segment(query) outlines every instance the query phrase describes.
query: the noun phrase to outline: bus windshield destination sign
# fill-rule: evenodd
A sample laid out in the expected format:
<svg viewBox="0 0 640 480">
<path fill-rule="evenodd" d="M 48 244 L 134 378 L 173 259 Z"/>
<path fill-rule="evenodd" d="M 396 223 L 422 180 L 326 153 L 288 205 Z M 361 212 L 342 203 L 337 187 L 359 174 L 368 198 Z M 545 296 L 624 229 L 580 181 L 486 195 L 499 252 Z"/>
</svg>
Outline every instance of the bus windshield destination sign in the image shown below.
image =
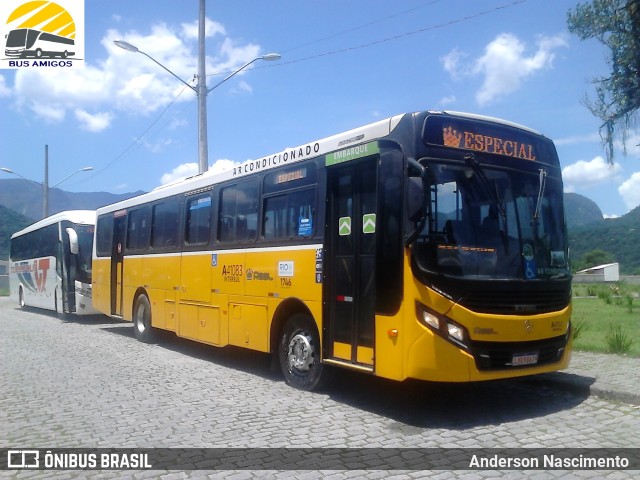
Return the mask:
<svg viewBox="0 0 640 480">
<path fill-rule="evenodd" d="M 533 161 L 537 160 L 534 152 L 534 148 L 532 144 L 497 136 L 492 136 L 468 130 L 458 130 L 455 126 L 449 125 L 444 127 L 442 131 L 443 141 L 443 145 L 451 147 L 509 156 Z"/>
</svg>

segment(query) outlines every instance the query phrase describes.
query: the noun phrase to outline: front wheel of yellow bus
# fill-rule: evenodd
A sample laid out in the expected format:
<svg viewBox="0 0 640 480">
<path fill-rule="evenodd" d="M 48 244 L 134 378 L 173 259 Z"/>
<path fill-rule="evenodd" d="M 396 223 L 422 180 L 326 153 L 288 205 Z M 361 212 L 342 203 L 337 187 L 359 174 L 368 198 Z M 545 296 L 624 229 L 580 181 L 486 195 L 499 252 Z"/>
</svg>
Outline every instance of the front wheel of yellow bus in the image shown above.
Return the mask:
<svg viewBox="0 0 640 480">
<path fill-rule="evenodd" d="M 278 353 L 281 369 L 287 384 L 302 390 L 313 390 L 319 386 L 323 371 L 323 366 L 320 360 L 320 344 L 319 335 L 314 323 L 310 317 L 304 314 L 295 314 L 286 323 L 281 336 Z"/>
</svg>

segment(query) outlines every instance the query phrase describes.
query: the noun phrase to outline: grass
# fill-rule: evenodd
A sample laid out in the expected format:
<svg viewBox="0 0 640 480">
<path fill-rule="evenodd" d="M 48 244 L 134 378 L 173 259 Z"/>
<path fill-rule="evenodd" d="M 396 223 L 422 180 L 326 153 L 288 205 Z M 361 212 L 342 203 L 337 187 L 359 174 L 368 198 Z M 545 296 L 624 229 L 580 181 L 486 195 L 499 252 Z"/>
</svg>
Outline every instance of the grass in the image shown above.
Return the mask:
<svg viewBox="0 0 640 480">
<path fill-rule="evenodd" d="M 640 357 L 640 286 L 621 284 L 615 284 L 612 289 L 609 285 L 574 285 L 573 312 L 572 322 L 574 326 L 574 349 L 583 351 L 624 354 L 635 357 Z"/>
</svg>

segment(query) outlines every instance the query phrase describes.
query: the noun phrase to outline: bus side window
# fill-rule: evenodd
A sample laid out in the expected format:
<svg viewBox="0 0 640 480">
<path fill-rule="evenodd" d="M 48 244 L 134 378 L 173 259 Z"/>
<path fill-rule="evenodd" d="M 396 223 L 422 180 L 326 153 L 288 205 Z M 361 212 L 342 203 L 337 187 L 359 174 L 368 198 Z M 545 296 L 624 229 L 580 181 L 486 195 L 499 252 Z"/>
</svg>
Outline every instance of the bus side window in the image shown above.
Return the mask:
<svg viewBox="0 0 640 480">
<path fill-rule="evenodd" d="M 208 195 L 189 199 L 186 204 L 187 213 L 186 216 L 186 230 L 185 243 L 191 245 L 198 245 L 207 244 L 209 240 L 211 216 L 211 197 Z"/>
<path fill-rule="evenodd" d="M 178 230 L 179 208 L 178 200 L 174 199 L 167 202 L 161 203 L 153 206 L 151 240 L 151 246 L 155 248 L 173 247 L 177 246 Z"/>
<path fill-rule="evenodd" d="M 219 240 L 222 242 L 245 241 L 256 239 L 258 218 L 258 190 L 256 182 L 249 182 L 227 187 L 221 190 L 221 195 L 219 225 Z"/>
<path fill-rule="evenodd" d="M 263 217 L 262 223 L 263 227 L 263 236 L 266 240 L 275 239 L 290 239 L 298 237 L 310 237 L 313 233 L 315 208 L 315 188 L 307 188 L 307 189 L 291 193 L 287 192 L 282 194 L 265 198 L 264 202 Z"/>
<path fill-rule="evenodd" d="M 112 251 L 113 229 L 113 215 L 98 217 L 96 233 L 96 253 L 98 257 L 106 257 L 110 256 Z"/>
<path fill-rule="evenodd" d="M 147 207 L 130 211 L 128 217 L 126 248 L 132 250 L 137 250 L 146 249 L 149 245 L 150 222 L 149 215 L 149 210 Z"/>
</svg>

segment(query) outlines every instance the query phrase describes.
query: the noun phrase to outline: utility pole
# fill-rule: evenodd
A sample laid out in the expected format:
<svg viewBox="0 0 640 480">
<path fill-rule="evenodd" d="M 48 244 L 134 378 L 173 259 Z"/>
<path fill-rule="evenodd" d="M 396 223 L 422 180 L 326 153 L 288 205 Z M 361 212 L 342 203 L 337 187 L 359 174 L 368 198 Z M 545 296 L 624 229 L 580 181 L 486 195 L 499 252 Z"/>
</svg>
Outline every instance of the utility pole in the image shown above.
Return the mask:
<svg viewBox="0 0 640 480">
<path fill-rule="evenodd" d="M 48 145 L 45 145 L 45 151 L 44 170 L 43 193 L 43 218 L 46 218 L 48 215 L 48 196 L 49 192 L 48 169 Z"/>
<path fill-rule="evenodd" d="M 198 147 L 199 173 L 205 173 L 208 169 L 208 150 L 207 127 L 207 96 L 208 92 L 206 82 L 206 74 L 205 35 L 205 0 L 199 0 L 199 18 L 198 41 L 199 46 L 198 61 L 197 85 L 198 111 L 199 118 L 198 125 Z"/>
</svg>

